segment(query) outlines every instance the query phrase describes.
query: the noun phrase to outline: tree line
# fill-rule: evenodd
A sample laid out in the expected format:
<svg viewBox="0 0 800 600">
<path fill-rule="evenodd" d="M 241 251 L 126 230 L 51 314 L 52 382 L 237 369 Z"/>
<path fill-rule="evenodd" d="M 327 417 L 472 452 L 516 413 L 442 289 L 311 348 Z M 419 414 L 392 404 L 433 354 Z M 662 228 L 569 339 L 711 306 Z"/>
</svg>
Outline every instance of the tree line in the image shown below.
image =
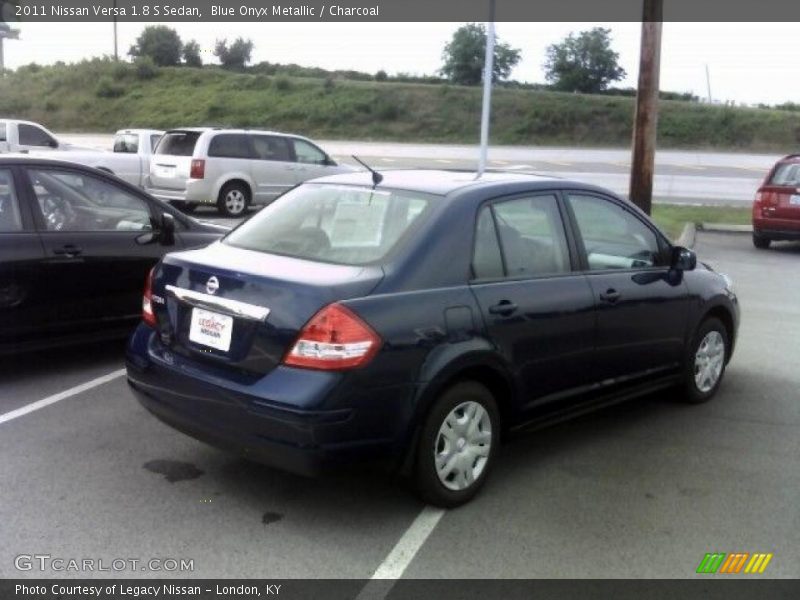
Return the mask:
<svg viewBox="0 0 800 600">
<path fill-rule="evenodd" d="M 619 64 L 619 54 L 611 48 L 611 30 L 604 28 L 596 27 L 590 30 L 569 34 L 562 42 L 548 46 L 544 65 L 545 76 L 551 88 L 560 91 L 599 93 L 607 90 L 610 84 L 625 78 L 626 72 Z M 483 24 L 470 23 L 460 27 L 444 47 L 442 67 L 438 73 L 449 82 L 460 85 L 478 85 L 482 82 L 487 32 Z M 128 52 L 136 61 L 151 61 L 158 66 L 179 66 L 201 67 L 203 63 L 199 44 L 193 39 L 184 44 L 175 30 L 165 26 L 147 26 Z M 243 70 L 251 60 L 253 41 L 239 37 L 229 44 L 227 40 L 216 40 L 213 53 L 225 69 Z M 506 82 L 521 58 L 521 51 L 497 39 L 495 46 L 492 78 L 494 82 Z M 388 75 L 382 69 L 373 78 L 378 81 L 388 80 Z"/>
</svg>

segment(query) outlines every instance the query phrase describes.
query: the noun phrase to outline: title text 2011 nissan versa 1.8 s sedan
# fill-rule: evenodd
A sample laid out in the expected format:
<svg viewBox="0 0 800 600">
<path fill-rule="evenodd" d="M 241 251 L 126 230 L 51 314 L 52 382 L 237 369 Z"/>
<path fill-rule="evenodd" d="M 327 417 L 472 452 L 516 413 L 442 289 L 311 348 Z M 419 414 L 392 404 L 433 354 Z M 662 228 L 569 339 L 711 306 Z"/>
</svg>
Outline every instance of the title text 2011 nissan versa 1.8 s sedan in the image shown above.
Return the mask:
<svg viewBox="0 0 800 600">
<path fill-rule="evenodd" d="M 706 401 L 716 393 L 734 346 L 740 311 L 728 278 L 697 262 L 692 251 L 674 246 L 640 211 L 605 190 L 571 182 L 530 176 L 422 171 L 392 171 L 382 174 L 355 173 L 324 178 L 293 189 L 215 244 L 203 249 L 168 254 L 152 273 L 143 296 L 143 322 L 131 338 L 127 353 L 128 381 L 143 405 L 164 422 L 202 440 L 288 470 L 310 473 L 343 461 L 384 458 L 411 475 L 425 501 L 452 507 L 471 499 L 486 479 L 504 433 L 528 423 L 554 419 L 672 385 L 692 403 Z"/>
</svg>

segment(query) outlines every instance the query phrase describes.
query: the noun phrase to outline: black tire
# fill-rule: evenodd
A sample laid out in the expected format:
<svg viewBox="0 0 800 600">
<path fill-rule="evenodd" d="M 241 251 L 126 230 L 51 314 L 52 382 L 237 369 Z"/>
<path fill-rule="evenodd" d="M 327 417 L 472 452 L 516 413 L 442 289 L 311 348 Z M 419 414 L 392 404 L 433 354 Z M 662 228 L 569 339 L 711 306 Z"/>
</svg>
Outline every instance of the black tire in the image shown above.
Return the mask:
<svg viewBox="0 0 800 600">
<path fill-rule="evenodd" d="M 729 334 L 723 323 L 715 317 L 709 317 L 700 324 L 689 346 L 686 358 L 684 388 L 684 399 L 687 403 L 696 404 L 707 402 L 715 395 L 724 377 L 728 357 L 730 353 L 730 343 Z M 718 333 L 724 345 L 722 353 L 722 361 L 720 371 L 712 387 L 704 389 L 698 385 L 696 374 L 703 369 L 696 364 L 696 358 L 701 345 L 708 335 L 713 332 Z"/>
<path fill-rule="evenodd" d="M 756 233 L 754 233 L 752 237 L 753 243 L 754 246 L 759 249 L 768 249 L 771 243 L 771 239 L 762 236 Z"/>
<path fill-rule="evenodd" d="M 484 484 L 491 470 L 497 454 L 500 440 L 500 419 L 496 402 L 492 394 L 485 386 L 473 381 L 463 381 L 450 387 L 440 395 L 428 413 L 417 442 L 414 473 L 415 485 L 417 492 L 423 501 L 436 506 L 451 508 L 464 504 L 473 498 Z M 483 408 L 490 424 L 488 453 L 477 477 L 463 489 L 450 489 L 441 481 L 437 472 L 435 455 L 439 441 L 439 432 L 447 417 L 466 402 L 477 403 Z M 468 461 L 470 457 L 475 461 L 472 468 L 476 468 L 481 458 L 473 455 L 467 455 L 463 460 Z M 452 455 L 470 451 L 464 446 L 459 446 L 461 450 L 453 450 Z"/>
<path fill-rule="evenodd" d="M 217 205 L 218 210 L 221 215 L 228 217 L 236 218 L 244 215 L 251 202 L 250 190 L 246 185 L 236 182 L 232 182 L 223 186 L 220 191 L 218 196 Z M 234 201 L 234 198 L 239 199 L 242 201 Z"/>
</svg>

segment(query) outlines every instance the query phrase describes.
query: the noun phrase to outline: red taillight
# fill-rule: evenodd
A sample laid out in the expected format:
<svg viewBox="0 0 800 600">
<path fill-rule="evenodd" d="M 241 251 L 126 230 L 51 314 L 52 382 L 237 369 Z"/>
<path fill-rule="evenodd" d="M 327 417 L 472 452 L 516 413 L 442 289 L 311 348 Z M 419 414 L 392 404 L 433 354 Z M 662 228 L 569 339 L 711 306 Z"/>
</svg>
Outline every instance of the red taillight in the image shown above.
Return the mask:
<svg viewBox="0 0 800 600">
<path fill-rule="evenodd" d="M 365 365 L 373 358 L 380 348 L 382 340 L 367 324 L 347 308 L 339 304 L 331 304 L 320 310 L 303 328 L 289 353 L 284 358 L 284 365 L 324 370 L 336 370 L 356 368 Z"/>
<path fill-rule="evenodd" d="M 763 198 L 763 192 L 759 190 L 756 194 L 755 197 L 755 202 L 756 204 L 760 204 L 762 202 Z"/>
<path fill-rule="evenodd" d="M 152 327 L 156 327 L 157 323 L 152 304 L 152 286 L 155 267 L 153 267 L 150 271 L 146 279 L 142 302 L 142 318 L 144 323 Z"/>
<path fill-rule="evenodd" d="M 191 161 L 190 174 L 190 178 L 195 179 L 204 179 L 205 161 L 201 159 L 194 159 Z"/>
</svg>

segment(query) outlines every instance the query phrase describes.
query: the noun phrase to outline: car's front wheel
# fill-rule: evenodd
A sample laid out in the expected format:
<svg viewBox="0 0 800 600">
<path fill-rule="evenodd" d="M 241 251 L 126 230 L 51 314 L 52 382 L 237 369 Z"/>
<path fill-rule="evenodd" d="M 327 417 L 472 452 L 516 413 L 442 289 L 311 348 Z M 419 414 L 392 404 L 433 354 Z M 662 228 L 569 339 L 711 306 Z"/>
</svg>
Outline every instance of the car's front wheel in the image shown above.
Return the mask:
<svg viewBox="0 0 800 600">
<path fill-rule="evenodd" d="M 700 403 L 708 401 L 717 391 L 724 375 L 729 347 L 729 337 L 727 329 L 721 321 L 713 316 L 703 321 L 694 336 L 687 361 L 685 376 L 685 396 L 687 401 L 691 403 Z"/>
<path fill-rule="evenodd" d="M 468 381 L 455 384 L 441 395 L 430 410 L 419 438 L 416 455 L 416 487 L 422 499 L 431 504 L 444 507 L 455 507 L 472 499 L 486 480 L 498 449 L 500 434 L 500 420 L 496 402 L 491 392 L 484 386 L 476 382 Z"/>
<path fill-rule="evenodd" d="M 225 185 L 220 191 L 217 204 L 219 212 L 224 216 L 229 217 L 238 217 L 243 215 L 250 202 L 250 192 L 245 185 L 234 182 Z"/>
</svg>

